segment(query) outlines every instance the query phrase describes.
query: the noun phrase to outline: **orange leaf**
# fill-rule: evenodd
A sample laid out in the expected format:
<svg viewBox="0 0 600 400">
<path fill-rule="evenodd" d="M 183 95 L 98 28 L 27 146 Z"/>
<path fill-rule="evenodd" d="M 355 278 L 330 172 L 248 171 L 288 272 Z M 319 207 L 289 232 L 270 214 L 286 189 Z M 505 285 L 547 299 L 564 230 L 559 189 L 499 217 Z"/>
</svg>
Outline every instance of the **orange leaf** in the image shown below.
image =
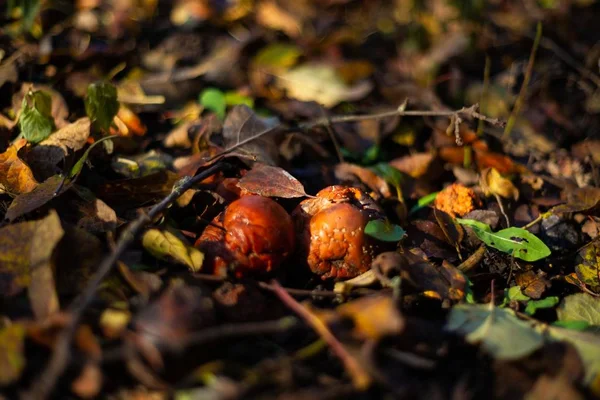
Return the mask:
<svg viewBox="0 0 600 400">
<path fill-rule="evenodd" d="M 27 144 L 27 139 L 20 139 L 7 149 L 4 153 L 0 154 L 0 191 L 4 191 L 13 194 L 17 194 L 26 193 L 32 191 L 38 184 L 29 166 L 22 160 L 18 156 L 18 151 Z"/>
</svg>

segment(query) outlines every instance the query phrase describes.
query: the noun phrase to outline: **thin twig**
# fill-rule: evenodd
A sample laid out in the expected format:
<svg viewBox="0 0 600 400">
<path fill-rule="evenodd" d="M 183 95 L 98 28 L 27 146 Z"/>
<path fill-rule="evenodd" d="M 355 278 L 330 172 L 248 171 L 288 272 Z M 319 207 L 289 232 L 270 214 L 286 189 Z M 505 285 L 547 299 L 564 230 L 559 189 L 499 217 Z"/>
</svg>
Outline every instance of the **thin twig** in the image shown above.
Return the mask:
<svg viewBox="0 0 600 400">
<path fill-rule="evenodd" d="M 501 197 L 496 193 L 494 193 L 494 195 L 499 206 L 499 208 L 501 213 L 504 217 L 506 221 L 507 225 L 507 227 L 510 227 L 510 222 L 509 218 L 504 209 L 504 208 Z"/>
<path fill-rule="evenodd" d="M 479 248 L 457 267 L 461 271 L 466 273 L 476 267 L 482 259 L 485 253 L 486 249 L 485 244 L 481 244 Z"/>
<path fill-rule="evenodd" d="M 292 296 L 303 297 L 329 297 L 333 298 L 342 296 L 340 294 L 330 290 L 318 290 L 298 289 L 285 287 L 284 289 Z M 226 278 L 224 277 L 201 273 L 193 273 L 192 276 L 200 280 L 208 282 L 225 282 Z M 265 282 L 259 281 L 254 282 L 259 288 L 267 291 L 274 292 L 277 290 L 276 287 L 271 284 Z"/>
<path fill-rule="evenodd" d="M 374 114 L 338 116 L 334 116 L 327 118 L 320 118 L 301 124 L 299 128 L 308 129 L 321 125 L 325 125 L 329 123 L 334 123 L 353 122 L 367 120 L 388 118 L 398 116 L 440 117 L 464 116 L 465 117 L 484 121 L 492 125 L 499 127 L 504 127 L 506 122 L 497 118 L 491 118 L 479 113 L 477 103 L 469 107 L 464 107 L 458 110 L 450 111 L 414 110 L 404 110 L 402 105 L 395 110 Z"/>
<path fill-rule="evenodd" d="M 115 247 L 103 261 L 79 298 L 72 302 L 69 308 L 72 316 L 71 320 L 58 337 L 50 360 L 46 367 L 27 393 L 23 394 L 22 398 L 29 399 L 44 399 L 50 395 L 58 379 L 62 374 L 68 364 L 70 357 L 69 351 L 71 341 L 83 314 L 94 298 L 99 287 L 103 280 L 108 276 L 116 262 L 139 233 L 143 227 L 173 203 L 183 193 L 197 183 L 230 166 L 225 163 L 216 163 L 192 178 L 186 177 L 179 181 L 173 188 L 170 194 L 157 204 L 151 208 L 148 214 L 142 214 L 135 220 L 131 222 L 121 234 Z"/>
<path fill-rule="evenodd" d="M 520 113 L 521 108 L 525 100 L 530 79 L 533 72 L 533 68 L 542 33 L 542 27 L 541 22 L 538 22 L 536 30 L 536 36 L 531 51 L 525 75 L 520 91 L 510 115 L 503 134 L 504 139 L 508 137 L 514 126 L 517 118 Z"/>
<path fill-rule="evenodd" d="M 341 151 L 341 146 L 340 146 L 332 126 L 332 124 L 325 110 L 321 106 L 322 115 L 323 113 L 323 118 L 326 118 L 328 122 L 325 126 L 331 140 L 334 146 L 338 160 L 341 164 L 345 162 L 343 155 Z"/>
<path fill-rule="evenodd" d="M 330 347 L 333 352 L 342 362 L 346 370 L 352 378 L 353 383 L 356 389 L 360 390 L 364 390 L 368 388 L 373 380 L 364 368 L 346 349 L 338 340 L 323 321 L 296 301 L 276 280 L 272 280 L 272 284 L 275 288 L 275 292 L 282 302 L 303 319 L 313 328 Z"/>
</svg>

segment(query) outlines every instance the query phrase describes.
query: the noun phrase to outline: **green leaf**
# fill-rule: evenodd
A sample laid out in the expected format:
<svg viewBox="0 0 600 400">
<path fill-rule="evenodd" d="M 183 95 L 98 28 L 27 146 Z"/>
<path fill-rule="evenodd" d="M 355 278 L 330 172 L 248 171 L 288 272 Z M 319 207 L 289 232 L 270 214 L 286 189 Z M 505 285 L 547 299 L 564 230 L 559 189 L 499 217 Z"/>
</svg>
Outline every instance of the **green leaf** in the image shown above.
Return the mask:
<svg viewBox="0 0 600 400">
<path fill-rule="evenodd" d="M 227 106 L 233 106 L 242 104 L 247 106 L 252 109 L 254 108 L 254 99 L 247 96 L 242 95 L 235 91 L 230 91 L 225 93 L 225 101 Z"/>
<path fill-rule="evenodd" d="M 513 286 L 505 290 L 505 298 L 509 301 L 527 301 L 532 300 L 527 296 L 523 294 L 520 286 Z"/>
<path fill-rule="evenodd" d="M 148 252 L 158 259 L 165 260 L 174 261 L 187 266 L 192 271 L 197 273 L 200 269 L 204 259 L 204 255 L 201 251 L 186 243 L 174 233 L 169 230 L 150 229 L 144 233 L 142 240 L 142 245 Z"/>
<path fill-rule="evenodd" d="M 117 90 L 115 86 L 108 82 L 97 82 L 89 85 L 87 91 L 87 95 L 85 99 L 85 109 L 88 116 L 101 130 L 108 131 L 114 118 L 118 113 L 120 105 L 117 98 Z"/>
<path fill-rule="evenodd" d="M 556 321 L 551 325 L 555 326 L 568 329 L 579 331 L 584 331 L 590 327 L 590 326 L 587 322 L 583 321 Z"/>
<path fill-rule="evenodd" d="M 396 242 L 400 241 L 405 234 L 405 232 L 400 226 L 387 222 L 389 221 L 376 220 L 372 220 L 367 223 L 364 230 L 365 234 L 375 238 L 378 240 L 388 242 Z"/>
<path fill-rule="evenodd" d="M 363 165 L 367 165 L 371 164 L 377 160 L 379 158 L 380 154 L 380 147 L 377 145 L 373 145 L 367 149 L 363 156 L 361 161 Z"/>
<path fill-rule="evenodd" d="M 446 329 L 463 335 L 469 343 L 482 345 L 484 349 L 497 359 L 504 360 L 515 360 L 527 355 L 540 348 L 544 342 L 544 337 L 529 324 L 516 316 L 513 310 L 478 304 L 474 305 L 460 304 L 453 307 L 446 325 Z"/>
<path fill-rule="evenodd" d="M 564 297 L 560 305 L 557 309 L 557 313 L 559 321 L 584 321 L 590 325 L 595 325 L 600 326 L 600 298 L 583 293 L 578 293 Z"/>
<path fill-rule="evenodd" d="M 19 119 L 19 125 L 22 136 L 30 142 L 35 143 L 39 143 L 48 137 L 55 128 L 54 120 L 51 114 L 52 102 L 52 98 L 48 93 L 41 91 L 29 91 L 23 99 Z"/>
<path fill-rule="evenodd" d="M 214 112 L 221 120 L 224 120 L 227 106 L 225 95 L 219 90 L 215 88 L 208 88 L 203 90 L 199 97 L 199 103 L 205 108 L 209 110 Z"/>
<path fill-rule="evenodd" d="M 69 173 L 68 178 L 73 179 L 80 173 L 92 149 L 98 144 L 115 138 L 111 136 L 107 136 L 98 140 L 91 145 L 87 149 L 79 160 L 74 165 Z"/>
<path fill-rule="evenodd" d="M 434 202 L 439 192 L 434 192 L 429 194 L 418 199 L 417 204 L 415 205 L 410 209 L 408 214 L 409 216 L 413 214 L 419 210 Z"/>
<path fill-rule="evenodd" d="M 534 315 L 537 310 L 541 309 L 552 308 L 558 304 L 560 300 L 557 296 L 551 296 L 543 299 L 537 300 L 530 300 L 527 304 L 525 309 L 525 313 L 529 315 Z"/>
<path fill-rule="evenodd" d="M 371 168 L 375 173 L 385 179 L 386 182 L 395 187 L 397 192 L 397 196 L 400 200 L 402 198 L 402 194 L 401 185 L 404 180 L 404 176 L 402 172 L 385 162 L 380 162 L 375 165 Z"/>
<path fill-rule="evenodd" d="M 457 217 L 457 222 L 472 228 L 477 236 L 487 245 L 526 261 L 533 262 L 549 256 L 551 253 L 550 249 L 537 237 L 525 229 L 514 227 L 507 228 L 494 233 L 488 225 L 475 220 L 461 219 Z"/>
</svg>

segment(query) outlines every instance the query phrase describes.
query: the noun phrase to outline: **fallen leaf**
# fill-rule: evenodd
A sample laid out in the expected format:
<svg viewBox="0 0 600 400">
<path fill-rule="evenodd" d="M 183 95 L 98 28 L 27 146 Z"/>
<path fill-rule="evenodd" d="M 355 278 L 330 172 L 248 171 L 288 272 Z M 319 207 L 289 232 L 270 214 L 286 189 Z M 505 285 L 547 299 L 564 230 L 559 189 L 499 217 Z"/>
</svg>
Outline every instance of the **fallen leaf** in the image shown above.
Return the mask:
<svg viewBox="0 0 600 400">
<path fill-rule="evenodd" d="M 19 126 L 21 131 L 21 135 L 30 142 L 35 143 L 39 143 L 48 137 L 55 128 L 55 123 L 51 114 L 52 108 L 52 99 L 50 95 L 42 91 L 34 91 L 30 90 L 23 99 L 19 116 Z"/>
<path fill-rule="evenodd" d="M 559 321 L 584 321 L 591 325 L 600 326 L 600 298 L 583 293 L 578 293 L 564 297 L 557 309 L 557 313 Z"/>
<path fill-rule="evenodd" d="M 378 240 L 386 242 L 398 242 L 404 237 L 406 233 L 399 225 L 393 224 L 388 221 L 376 220 L 371 220 L 366 224 L 364 229 L 364 233 Z"/>
<path fill-rule="evenodd" d="M 14 113 L 18 115 L 22 106 L 22 103 L 27 94 L 31 91 L 40 91 L 50 95 L 51 107 L 50 114 L 56 127 L 59 129 L 70 123 L 67 120 L 69 116 L 69 108 L 66 101 L 59 91 L 55 90 L 49 85 L 45 85 L 37 83 L 23 82 L 19 91 L 14 94 L 12 98 L 12 109 Z"/>
<path fill-rule="evenodd" d="M 548 287 L 550 287 L 550 284 L 543 274 L 537 274 L 531 270 L 525 272 L 516 274 L 515 278 L 516 282 L 522 290 L 524 294 L 534 299 L 539 299 Z"/>
<path fill-rule="evenodd" d="M 518 200 L 519 196 L 519 190 L 513 185 L 511 181 L 505 178 L 494 168 L 487 168 L 481 171 L 480 185 L 486 196 L 497 195 L 504 198 Z"/>
<path fill-rule="evenodd" d="M 539 260 L 550 255 L 552 251 L 539 238 L 525 229 L 514 227 L 507 228 L 493 233 L 489 225 L 473 220 L 456 218 L 456 220 L 461 224 L 471 227 L 479 238 L 486 244 L 503 252 L 508 253 L 515 257 L 531 262 Z"/>
<path fill-rule="evenodd" d="M 273 134 L 278 123 L 272 120 L 265 120 L 258 117 L 251 108 L 245 105 L 239 105 L 232 108 L 228 114 L 223 125 L 223 136 L 225 143 L 225 150 L 231 149 L 235 146 L 236 153 L 241 153 L 246 155 L 251 159 L 270 165 L 276 165 L 279 153 L 276 145 L 273 139 Z"/>
<path fill-rule="evenodd" d="M 588 287 L 593 291 L 600 294 L 600 244 L 596 242 L 580 250 L 579 254 L 583 261 L 575 266 L 575 271 L 579 279 Z"/>
<path fill-rule="evenodd" d="M 21 324 L 15 323 L 4 325 L 0 330 L 0 386 L 6 386 L 14 382 L 19 379 L 26 365 L 26 360 L 24 350 L 25 329 Z"/>
<path fill-rule="evenodd" d="M 581 332 L 573 330 L 550 326 L 548 330 L 550 337 L 554 339 L 567 342 L 574 346 L 578 353 L 585 367 L 585 372 L 584 383 L 590 386 L 590 388 L 597 397 L 600 394 L 598 385 L 600 381 L 600 335 L 589 332 Z"/>
<path fill-rule="evenodd" d="M 0 193 L 5 192 L 16 195 L 32 191 L 38 184 L 29 166 L 22 160 L 18 156 L 18 151 L 27 144 L 27 139 L 21 139 L 12 144 L 4 153 L 0 154 Z"/>
<path fill-rule="evenodd" d="M 400 171 L 413 177 L 414 178 L 418 178 L 424 175 L 428 170 L 430 165 L 434 158 L 433 153 L 416 153 L 391 160 L 389 164 Z"/>
<path fill-rule="evenodd" d="M 115 86 L 108 82 L 96 82 L 98 83 L 93 83 L 88 86 L 87 93 L 85 100 L 85 107 L 86 113 L 92 122 L 98 125 L 99 128 L 107 132 L 119 110 L 120 105 L 117 99 L 117 90 Z"/>
<path fill-rule="evenodd" d="M 6 226 L 0 230 L 0 274 L 2 278 L 0 282 L 2 295 L 8 297 L 15 295 L 25 288 L 29 288 L 29 299 L 36 317 L 43 318 L 58 310 L 59 305 L 53 276 L 54 272 L 52 257 L 54 250 L 64 233 L 58 216 L 55 211 L 51 211 L 49 215 L 41 220 L 24 222 Z"/>
<path fill-rule="evenodd" d="M 456 250 L 460 256 L 460 244 L 464 237 L 464 229 L 448 214 L 434 207 L 434 216 L 437 222 L 443 233 L 448 244 L 452 245 Z"/>
<path fill-rule="evenodd" d="M 246 191 L 263 196 L 268 197 L 294 198 L 307 196 L 303 186 L 298 180 L 282 168 L 268 165 L 260 163 L 256 163 L 239 181 L 237 186 Z"/>
<path fill-rule="evenodd" d="M 200 104 L 206 109 L 212 111 L 222 120 L 225 118 L 225 114 L 227 106 L 225 96 L 221 90 L 214 88 L 205 88 L 201 93 L 198 99 Z"/>
<path fill-rule="evenodd" d="M 566 204 L 559 205 L 552 208 L 549 212 L 556 213 L 567 213 L 588 212 L 596 208 L 600 203 L 600 188 L 589 187 L 570 189 L 566 191 Z"/>
<path fill-rule="evenodd" d="M 466 278 L 457 268 L 448 263 L 443 263 L 440 267 L 409 252 L 405 254 L 407 262 L 402 265 L 402 277 L 422 292 L 429 297 L 433 297 L 439 299 L 448 299 L 456 301 L 462 300 L 466 293 Z"/>
<path fill-rule="evenodd" d="M 142 237 L 142 244 L 147 251 L 155 257 L 162 260 L 171 260 L 187 266 L 192 272 L 198 272 L 202 265 L 204 258 L 204 254 L 199 250 L 194 247 L 189 245 L 173 233 L 167 230 L 148 229 Z"/>
<path fill-rule="evenodd" d="M 303 101 L 314 101 L 328 108 L 332 107 L 343 101 L 354 101 L 362 98 L 368 94 L 372 88 L 372 84 L 367 81 L 359 82 L 352 86 L 348 86 L 340 77 L 336 71 L 332 66 L 321 64 L 304 64 L 278 75 L 277 80 L 279 86 L 286 91 L 288 97 Z"/>
<path fill-rule="evenodd" d="M 110 205 L 126 205 L 131 208 L 154 201 L 162 199 L 172 191 L 174 185 L 179 179 L 178 175 L 168 170 L 164 170 L 156 173 L 139 178 L 117 180 L 100 185 L 96 191 L 96 195 Z"/>
<path fill-rule="evenodd" d="M 391 336 L 401 334 L 405 326 L 405 321 L 398 309 L 396 302 L 392 296 L 383 296 L 379 296 L 365 297 L 345 303 L 337 307 L 335 312 L 340 316 L 350 318 L 354 323 L 353 333 L 358 339 L 365 340 L 378 340 L 386 336 Z"/>
<path fill-rule="evenodd" d="M 524 311 L 527 314 L 532 316 L 540 309 L 545 309 L 554 308 L 558 304 L 560 300 L 557 296 L 550 296 L 543 299 L 537 300 L 529 300 Z"/>
<path fill-rule="evenodd" d="M 76 225 L 77 227 L 93 233 L 113 232 L 117 226 L 117 217 L 116 212 L 103 201 L 99 199 L 90 191 L 84 187 L 75 186 L 74 191 L 79 196 L 82 201 L 76 202 L 75 206 L 79 215 Z"/>
<path fill-rule="evenodd" d="M 14 198 L 6 212 L 5 219 L 9 222 L 16 220 L 16 219 L 45 205 L 66 191 L 72 186 L 68 183 L 65 183 L 65 178 L 60 175 L 56 175 L 47 179 L 43 182 L 35 187 L 32 191 L 18 195 Z"/>
<path fill-rule="evenodd" d="M 185 344 L 185 339 L 193 332 L 202 327 L 212 326 L 215 316 L 214 304 L 209 293 L 197 286 L 188 286 L 179 281 L 173 281 L 169 287 L 162 293 L 160 297 L 151 303 L 137 314 L 132 323 L 136 333 L 140 335 L 141 339 L 150 343 L 157 347 L 164 347 L 172 349 L 182 348 Z"/>
<path fill-rule="evenodd" d="M 91 399 L 96 397 L 99 393 L 102 387 L 103 379 L 103 375 L 100 368 L 96 362 L 89 361 L 85 363 L 79 376 L 72 382 L 71 387 L 72 392 L 79 397 L 85 399 Z"/>
<path fill-rule="evenodd" d="M 519 319 L 511 309 L 494 307 L 493 305 L 477 304 L 473 305 L 459 304 L 452 308 L 446 326 L 448 331 L 464 335 L 468 343 L 479 344 L 496 359 L 505 360 L 515 360 L 530 354 L 543 346 L 544 340 L 543 336 L 535 330 L 526 322 Z"/>
<path fill-rule="evenodd" d="M 257 8 L 256 13 L 256 19 L 258 23 L 268 28 L 275 30 L 280 30 L 286 33 L 289 37 L 296 38 L 302 34 L 302 25 L 300 20 L 298 20 L 298 16 L 282 8 L 275 1 L 271 0 L 260 3 Z"/>
<path fill-rule="evenodd" d="M 90 134 L 90 129 L 91 123 L 89 118 L 85 117 L 65 126 L 52 134 L 46 139 L 42 141 L 28 152 L 27 159 L 32 169 L 36 171 L 38 177 L 44 177 L 40 179 L 46 179 L 56 174 L 56 167 L 60 163 L 72 152 L 78 151 L 84 147 Z"/>
</svg>

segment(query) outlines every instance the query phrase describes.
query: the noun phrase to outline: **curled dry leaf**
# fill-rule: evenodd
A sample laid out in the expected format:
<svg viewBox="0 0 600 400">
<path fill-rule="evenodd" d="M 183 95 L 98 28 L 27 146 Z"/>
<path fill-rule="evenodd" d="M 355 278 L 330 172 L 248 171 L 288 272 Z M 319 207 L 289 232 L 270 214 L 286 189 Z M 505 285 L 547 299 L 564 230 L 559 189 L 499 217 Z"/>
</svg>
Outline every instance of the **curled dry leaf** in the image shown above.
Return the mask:
<svg viewBox="0 0 600 400">
<path fill-rule="evenodd" d="M 52 134 L 30 150 L 27 155 L 27 159 L 32 169 L 36 171 L 37 176 L 45 179 L 55 174 L 57 165 L 67 157 L 70 152 L 78 151 L 84 147 L 90 134 L 90 129 L 91 123 L 89 118 L 85 117 L 65 126 Z"/>
<path fill-rule="evenodd" d="M 600 188 L 592 187 L 585 187 L 581 188 L 577 188 L 566 190 L 562 193 L 566 199 L 566 204 L 563 204 L 553 207 L 550 211 L 554 213 L 566 213 L 589 212 L 592 210 L 597 208 L 600 203 Z"/>
<path fill-rule="evenodd" d="M 237 186 L 246 191 L 255 194 L 267 197 L 273 197 L 290 198 L 303 197 L 307 196 L 303 186 L 299 181 L 286 171 L 279 167 L 271 166 L 261 163 L 256 163 L 249 172 L 246 173 L 239 181 Z"/>
<path fill-rule="evenodd" d="M 65 183 L 65 177 L 58 175 L 54 175 L 35 187 L 32 191 L 18 195 L 14 198 L 6 212 L 5 217 L 7 221 L 11 222 L 22 216 L 39 208 L 45 205 L 58 196 L 66 191 L 71 187 L 71 183 Z"/>
<path fill-rule="evenodd" d="M 506 198 L 511 198 L 518 201 L 519 195 L 519 190 L 513 185 L 511 181 L 503 177 L 494 167 L 491 168 L 487 168 L 481 171 L 480 181 L 480 185 L 486 196 L 497 195 Z"/>
<path fill-rule="evenodd" d="M 19 150 L 27 144 L 27 139 L 19 139 L 4 152 L 0 156 L 0 193 L 9 193 L 15 195 L 32 191 L 38 184 L 30 168 L 18 155 Z"/>
</svg>

